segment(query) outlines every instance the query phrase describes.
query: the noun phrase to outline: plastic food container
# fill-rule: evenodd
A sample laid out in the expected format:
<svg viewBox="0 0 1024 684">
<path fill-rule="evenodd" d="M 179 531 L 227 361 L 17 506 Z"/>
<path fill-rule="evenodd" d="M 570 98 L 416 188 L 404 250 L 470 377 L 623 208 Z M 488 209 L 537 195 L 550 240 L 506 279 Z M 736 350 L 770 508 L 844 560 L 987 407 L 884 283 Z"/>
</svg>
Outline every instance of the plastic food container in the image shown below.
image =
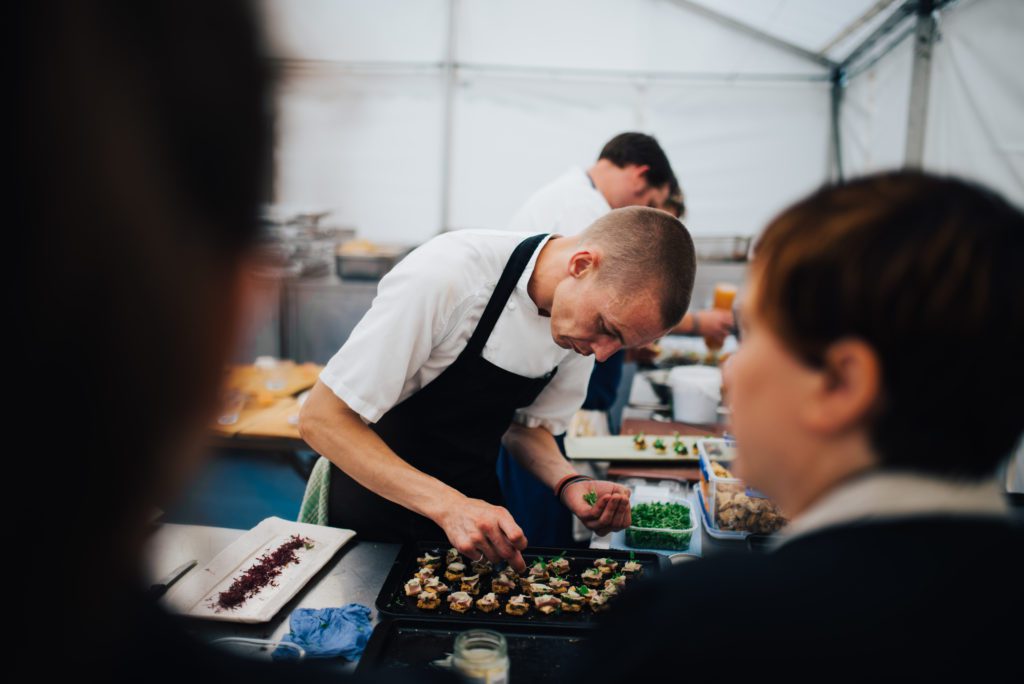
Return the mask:
<svg viewBox="0 0 1024 684">
<path fill-rule="evenodd" d="M 721 398 L 722 373 L 720 369 L 703 366 L 679 366 L 672 369 L 668 377 L 668 383 L 672 390 L 673 414 L 674 419 L 681 422 L 701 425 L 714 424 L 717 420 L 717 411 Z"/>
<path fill-rule="evenodd" d="M 695 513 L 687 502 L 672 501 L 688 510 L 690 525 L 686 529 L 644 527 L 632 525 L 626 530 L 625 537 L 627 545 L 638 548 L 672 550 L 688 550 L 695 527 Z"/>
<path fill-rule="evenodd" d="M 728 469 L 734 457 L 735 447 L 731 441 L 716 439 L 698 441 L 700 455 L 699 466 L 702 499 L 709 522 L 716 530 L 748 533 L 769 534 L 779 529 L 787 522 L 773 502 L 755 489 L 746 486 L 739 478 L 716 475 L 711 462 L 716 462 Z"/>
</svg>

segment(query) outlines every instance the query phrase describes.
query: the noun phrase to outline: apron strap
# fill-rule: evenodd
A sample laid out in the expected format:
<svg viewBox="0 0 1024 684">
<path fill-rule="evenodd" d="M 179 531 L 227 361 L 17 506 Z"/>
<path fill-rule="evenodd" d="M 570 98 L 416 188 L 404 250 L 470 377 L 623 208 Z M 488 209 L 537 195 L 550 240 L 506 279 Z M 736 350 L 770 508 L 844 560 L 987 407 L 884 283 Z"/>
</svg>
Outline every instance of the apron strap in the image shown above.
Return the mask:
<svg viewBox="0 0 1024 684">
<path fill-rule="evenodd" d="M 476 356 L 481 353 L 500 315 L 537 247 L 548 234 L 543 233 L 525 239 L 516 247 L 507 263 L 480 319 L 467 345 L 462 354 Z"/>
</svg>

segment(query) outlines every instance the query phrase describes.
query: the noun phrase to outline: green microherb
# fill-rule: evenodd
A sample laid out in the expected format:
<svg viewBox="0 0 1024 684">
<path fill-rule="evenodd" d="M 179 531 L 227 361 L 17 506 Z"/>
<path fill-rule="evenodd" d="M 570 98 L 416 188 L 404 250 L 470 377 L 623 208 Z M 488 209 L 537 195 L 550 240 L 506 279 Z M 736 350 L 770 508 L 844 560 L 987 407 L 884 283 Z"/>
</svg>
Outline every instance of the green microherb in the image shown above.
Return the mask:
<svg viewBox="0 0 1024 684">
<path fill-rule="evenodd" d="M 591 506 L 595 505 L 598 497 L 596 491 L 591 491 L 584 494 L 583 497 L 584 501 Z"/>
<path fill-rule="evenodd" d="M 586 596 L 589 592 L 589 588 L 584 585 L 582 585 L 577 588 L 576 592 L 582 596 Z"/>
<path fill-rule="evenodd" d="M 672 503 L 656 502 L 652 503 L 640 503 L 631 508 L 632 526 L 638 528 L 685 529 L 691 528 L 690 512 L 689 508 L 679 503 Z"/>
</svg>

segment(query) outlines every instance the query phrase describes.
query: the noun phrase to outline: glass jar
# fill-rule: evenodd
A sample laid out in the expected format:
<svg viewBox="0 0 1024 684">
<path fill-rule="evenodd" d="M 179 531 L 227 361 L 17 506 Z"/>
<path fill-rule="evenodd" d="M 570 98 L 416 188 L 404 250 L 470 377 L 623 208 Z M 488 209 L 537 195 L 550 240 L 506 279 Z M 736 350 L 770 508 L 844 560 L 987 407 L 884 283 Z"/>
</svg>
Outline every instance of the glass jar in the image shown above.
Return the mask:
<svg viewBox="0 0 1024 684">
<path fill-rule="evenodd" d="M 473 629 L 461 633 L 456 637 L 452 661 L 454 668 L 466 681 L 481 684 L 504 684 L 508 683 L 509 663 L 506 640 L 503 635 L 494 631 L 482 629 Z"/>
</svg>

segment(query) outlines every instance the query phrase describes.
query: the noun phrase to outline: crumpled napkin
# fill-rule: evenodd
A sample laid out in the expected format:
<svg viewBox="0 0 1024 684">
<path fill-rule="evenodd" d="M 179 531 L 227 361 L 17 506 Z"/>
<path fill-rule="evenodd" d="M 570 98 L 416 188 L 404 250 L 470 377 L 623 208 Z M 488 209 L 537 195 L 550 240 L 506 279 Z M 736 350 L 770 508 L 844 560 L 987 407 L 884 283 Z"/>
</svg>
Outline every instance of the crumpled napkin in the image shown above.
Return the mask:
<svg viewBox="0 0 1024 684">
<path fill-rule="evenodd" d="M 349 660 L 354 660 L 361 656 L 372 631 L 369 607 L 356 603 L 351 603 L 344 606 L 317 609 L 307 608 L 297 608 L 290 615 L 290 633 L 283 637 L 282 642 L 290 642 L 302 647 L 306 652 L 307 657 L 318 658 L 344 657 Z M 272 655 L 273 659 L 278 660 L 294 659 L 294 652 L 279 646 Z"/>
</svg>

